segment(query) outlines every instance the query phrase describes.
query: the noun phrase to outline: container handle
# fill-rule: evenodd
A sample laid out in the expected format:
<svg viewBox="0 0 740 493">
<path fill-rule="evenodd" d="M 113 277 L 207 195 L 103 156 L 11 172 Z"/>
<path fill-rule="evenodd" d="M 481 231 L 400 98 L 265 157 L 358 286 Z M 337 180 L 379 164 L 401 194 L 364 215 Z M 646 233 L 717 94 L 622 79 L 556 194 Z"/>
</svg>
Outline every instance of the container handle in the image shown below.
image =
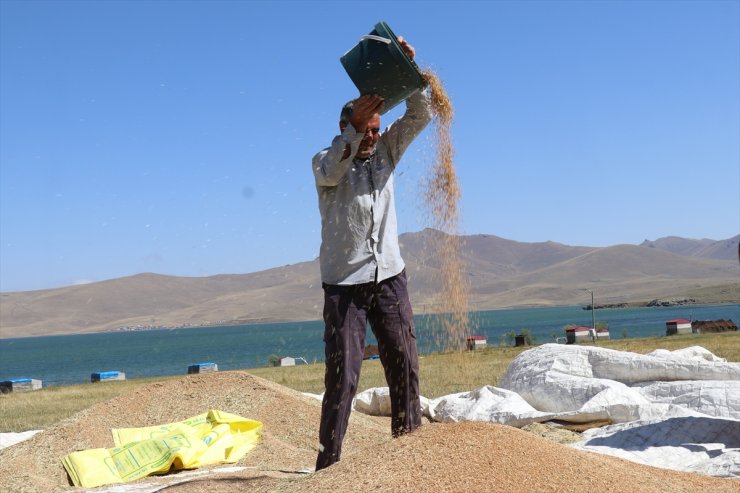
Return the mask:
<svg viewBox="0 0 740 493">
<path fill-rule="evenodd" d="M 372 35 L 368 35 L 370 34 L 363 36 L 359 39 L 362 40 L 360 41 L 368 39 L 380 42 L 387 44 L 391 44 L 391 39 L 385 38 L 380 36 Z"/>
</svg>

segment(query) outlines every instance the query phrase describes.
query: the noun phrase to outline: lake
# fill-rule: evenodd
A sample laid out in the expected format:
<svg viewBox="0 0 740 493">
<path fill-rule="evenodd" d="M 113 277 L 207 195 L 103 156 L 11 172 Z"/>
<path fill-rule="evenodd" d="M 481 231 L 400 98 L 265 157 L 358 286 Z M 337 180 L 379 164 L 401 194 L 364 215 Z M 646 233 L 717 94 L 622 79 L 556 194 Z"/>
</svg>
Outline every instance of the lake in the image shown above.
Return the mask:
<svg viewBox="0 0 740 493">
<path fill-rule="evenodd" d="M 126 332 L 113 332 L 73 335 L 5 339 L 0 340 L 0 379 L 31 378 L 43 380 L 43 386 L 58 386 L 89 382 L 92 372 L 122 370 L 130 378 L 184 374 L 190 364 L 216 362 L 220 370 L 242 369 L 267 366 L 270 356 L 303 357 L 308 363 L 323 361 L 323 321 L 298 322 Z M 564 337 L 564 326 L 572 324 L 591 326 L 591 312 L 578 306 L 544 308 L 520 308 L 473 312 L 471 316 L 473 334 L 487 336 L 489 345 L 513 344 L 508 334 L 527 329 L 536 343 L 555 342 L 555 337 Z M 608 324 L 611 338 L 665 336 L 665 321 L 677 318 L 697 320 L 731 319 L 737 323 L 740 319 L 740 304 L 690 305 L 670 307 L 599 309 L 595 312 L 596 321 Z M 422 315 L 415 318 L 420 353 L 425 354 L 441 349 L 432 332 L 439 322 L 435 316 Z M 368 344 L 376 343 L 368 329 Z"/>
</svg>

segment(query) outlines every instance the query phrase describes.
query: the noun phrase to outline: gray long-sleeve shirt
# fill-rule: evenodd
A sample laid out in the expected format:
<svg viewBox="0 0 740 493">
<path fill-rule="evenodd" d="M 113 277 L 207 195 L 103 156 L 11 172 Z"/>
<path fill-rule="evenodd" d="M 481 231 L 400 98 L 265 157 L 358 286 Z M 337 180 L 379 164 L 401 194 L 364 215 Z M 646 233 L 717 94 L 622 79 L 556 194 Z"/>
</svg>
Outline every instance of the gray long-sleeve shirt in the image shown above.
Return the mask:
<svg viewBox="0 0 740 493">
<path fill-rule="evenodd" d="M 366 161 L 353 159 L 364 135 L 356 132 L 352 125 L 348 125 L 342 133 L 334 138 L 331 145 L 314 156 L 312 163 L 317 189 L 322 225 L 322 242 L 320 252 L 321 277 L 324 283 L 338 285 L 351 285 L 384 280 L 401 272 L 405 265 L 400 255 L 394 197 L 394 170 L 405 150 L 432 119 L 431 106 L 427 91 L 417 91 L 406 100 L 406 113 L 390 125 L 381 135 L 373 155 Z M 342 159 L 347 144 L 350 148 L 349 158 Z"/>
</svg>

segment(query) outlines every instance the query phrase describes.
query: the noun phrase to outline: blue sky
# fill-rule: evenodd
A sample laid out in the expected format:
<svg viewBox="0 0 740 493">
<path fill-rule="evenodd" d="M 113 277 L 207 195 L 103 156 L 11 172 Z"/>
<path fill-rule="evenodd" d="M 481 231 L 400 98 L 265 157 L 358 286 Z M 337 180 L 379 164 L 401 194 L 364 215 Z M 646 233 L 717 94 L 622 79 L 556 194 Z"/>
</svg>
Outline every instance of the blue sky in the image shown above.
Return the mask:
<svg viewBox="0 0 740 493">
<path fill-rule="evenodd" d="M 149 272 L 185 276 L 251 272 L 316 258 L 320 245 L 320 222 L 309 159 L 336 135 L 338 109 L 357 92 L 337 59 L 382 19 L 416 47 L 419 65 L 433 68 L 443 80 L 457 112 L 453 130 L 457 168 L 463 191 L 460 225 L 463 234 L 491 234 L 522 242 L 554 241 L 570 245 L 606 246 L 672 235 L 722 240 L 740 233 L 740 3 L 736 1 L 452 2 L 384 2 L 26 1 L 2 0 L 0 10 L 0 291 L 48 288 Z M 410 148 L 398 169 L 397 204 L 401 232 L 426 228 L 419 186 L 433 156 L 432 133 L 428 130 Z M 383 125 L 399 115 L 403 105 L 384 116 Z"/>
</svg>

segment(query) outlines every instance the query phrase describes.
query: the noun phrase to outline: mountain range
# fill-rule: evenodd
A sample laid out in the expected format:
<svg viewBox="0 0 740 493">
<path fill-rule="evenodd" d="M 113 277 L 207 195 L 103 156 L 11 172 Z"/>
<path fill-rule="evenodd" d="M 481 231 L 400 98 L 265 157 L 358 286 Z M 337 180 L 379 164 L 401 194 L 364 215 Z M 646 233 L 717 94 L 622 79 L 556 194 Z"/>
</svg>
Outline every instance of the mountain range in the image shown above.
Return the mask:
<svg viewBox="0 0 740 493">
<path fill-rule="evenodd" d="M 469 305 L 472 310 L 533 306 L 588 305 L 591 300 L 588 290 L 593 290 L 595 304 L 642 303 L 656 299 L 691 298 L 699 302 L 740 302 L 740 266 L 738 262 L 739 235 L 722 241 L 668 237 L 635 245 L 624 244 L 606 247 L 570 246 L 554 242 L 524 243 L 489 235 L 460 236 L 460 257 L 469 287 Z M 45 290 L 0 293 L 0 338 L 170 327 L 309 320 L 321 319 L 322 295 L 318 259 L 257 272 L 193 278 L 146 273 L 93 283 Z M 444 233 L 427 230 L 400 235 L 402 254 L 406 264 L 412 301 L 416 313 L 432 313 L 439 310 L 440 260 L 436 247 Z"/>
</svg>

